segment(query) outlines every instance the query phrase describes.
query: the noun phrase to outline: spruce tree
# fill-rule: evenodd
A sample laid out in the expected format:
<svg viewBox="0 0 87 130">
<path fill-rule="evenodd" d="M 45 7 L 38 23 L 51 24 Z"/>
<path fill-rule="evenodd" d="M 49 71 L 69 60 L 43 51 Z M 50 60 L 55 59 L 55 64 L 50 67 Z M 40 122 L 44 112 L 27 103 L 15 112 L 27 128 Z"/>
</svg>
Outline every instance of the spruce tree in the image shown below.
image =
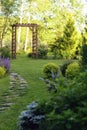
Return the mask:
<svg viewBox="0 0 87 130">
<path fill-rule="evenodd" d="M 68 20 L 67 21 L 66 25 L 64 29 L 63 36 L 60 41 L 63 41 L 59 43 L 59 46 L 61 50 L 61 54 L 63 58 L 73 58 L 75 55 L 76 49 L 79 43 L 79 34 L 77 30 L 76 31 L 75 23 L 72 16 L 69 16 Z"/>
</svg>

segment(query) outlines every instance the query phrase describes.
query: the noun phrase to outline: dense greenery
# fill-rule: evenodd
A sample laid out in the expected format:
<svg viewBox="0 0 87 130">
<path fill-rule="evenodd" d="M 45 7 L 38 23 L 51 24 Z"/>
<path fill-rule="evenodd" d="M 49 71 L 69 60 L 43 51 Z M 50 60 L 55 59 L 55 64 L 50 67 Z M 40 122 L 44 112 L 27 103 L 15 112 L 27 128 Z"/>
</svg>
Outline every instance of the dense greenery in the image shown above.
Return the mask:
<svg viewBox="0 0 87 130">
<path fill-rule="evenodd" d="M 59 73 L 58 77 L 57 77 L 51 81 L 50 79 L 49 81 L 49 85 L 47 81 L 46 83 L 51 87 L 54 86 L 57 90 L 58 91 L 54 91 L 54 88 L 51 89 L 50 94 L 50 98 L 47 99 L 42 102 L 30 104 L 31 108 L 29 106 L 28 108 L 25 112 L 21 114 L 21 118 L 20 119 L 21 123 L 23 119 L 23 125 L 22 123 L 21 125 L 21 129 L 19 130 L 26 130 L 28 129 L 33 130 L 31 129 L 40 130 L 45 130 L 43 129 L 50 130 L 70 130 L 74 130 L 72 129 L 78 130 L 82 130 L 82 129 L 86 130 L 87 128 L 86 121 L 87 123 L 87 117 L 86 119 L 87 113 L 87 108 L 86 110 L 87 105 L 86 101 L 87 95 L 87 88 L 86 86 L 87 82 L 86 78 L 87 74 L 87 72 L 82 72 L 80 73 L 79 73 L 78 77 L 74 75 L 74 80 L 70 81 L 72 80 L 67 79 L 61 75 Z M 35 117 L 31 117 L 32 114 Z M 25 127 L 26 125 L 27 127 L 27 128 Z M 46 81 L 45 79 L 44 81 Z M 31 124 L 32 122 L 32 126 Z"/>
<path fill-rule="evenodd" d="M 81 53 L 82 58 L 81 62 L 84 67 L 86 67 L 87 65 L 87 44 L 83 44 L 82 46 Z"/>
<path fill-rule="evenodd" d="M 85 18 L 86 14 L 83 12 L 85 4 L 85 2 L 83 1 L 77 0 L 76 2 L 75 0 L 69 1 L 65 1 L 59 0 L 61 1 L 47 0 L 43 0 L 43 8 L 42 5 L 42 1 L 36 0 L 11 0 L 12 1 L 8 0 L 5 1 L 1 0 L 0 5 L 1 12 L 0 13 L 0 17 L 1 29 L 0 27 L 1 34 L 0 38 L 2 43 L 2 46 L 6 45 L 10 45 L 11 48 L 11 36 L 12 30 L 11 25 L 15 23 L 36 23 L 39 25 L 38 28 L 38 42 L 44 44 L 51 44 L 57 46 L 57 49 L 55 46 L 52 50 L 55 58 L 57 56 L 58 58 L 62 57 L 66 58 L 67 57 L 73 58 L 75 54 L 75 50 L 78 45 L 79 43 L 80 45 L 81 38 L 80 40 L 80 35 L 78 36 L 77 34 L 81 34 L 83 30 L 83 26 L 85 22 Z M 32 38 L 31 29 L 22 28 L 18 28 L 20 29 L 17 29 L 17 51 L 21 50 L 22 48 L 25 52 L 29 49 L 31 49 L 31 44 Z M 65 51 L 62 49 L 65 47 L 64 41 L 67 45 L 67 47 Z M 67 50 L 71 51 L 69 55 Z M 71 16 L 72 16 L 74 20 L 72 23 L 72 19 Z M 74 49 L 72 51 L 71 47 L 72 48 Z M 67 34 L 65 33 L 69 33 L 69 35 Z M 70 44 L 72 44 L 72 47 L 71 46 Z M 62 46 L 63 45 L 63 48 L 61 48 Z M 78 38 L 79 40 L 79 41 L 77 40 Z M 63 37 L 62 39 L 60 38 Z M 62 42 L 63 39 L 63 43 Z"/>
<path fill-rule="evenodd" d="M 64 28 L 63 34 L 64 35 L 57 39 L 56 40 L 54 44 L 51 44 L 51 51 L 53 52 L 54 56 L 55 57 L 68 59 L 66 58 L 71 59 L 77 56 L 75 54 L 76 50 L 76 49 L 79 45 L 80 43 L 81 45 L 80 40 L 81 39 L 79 34 L 77 30 L 76 31 L 75 23 L 73 17 L 74 16 L 69 16 L 69 17 Z"/>
</svg>

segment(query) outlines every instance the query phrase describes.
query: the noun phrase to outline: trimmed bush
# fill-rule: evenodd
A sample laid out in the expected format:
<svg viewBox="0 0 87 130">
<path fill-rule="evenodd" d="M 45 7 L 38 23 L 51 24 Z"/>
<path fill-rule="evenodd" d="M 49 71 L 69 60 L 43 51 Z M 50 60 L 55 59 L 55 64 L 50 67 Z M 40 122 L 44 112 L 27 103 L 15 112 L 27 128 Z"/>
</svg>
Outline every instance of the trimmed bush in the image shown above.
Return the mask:
<svg viewBox="0 0 87 130">
<path fill-rule="evenodd" d="M 71 79 L 77 76 L 80 72 L 80 65 L 76 62 L 72 62 L 74 63 L 69 64 L 66 70 L 66 77 L 70 78 Z"/>
<path fill-rule="evenodd" d="M 49 63 L 45 65 L 44 64 L 43 71 L 45 78 L 49 78 L 47 79 L 52 78 L 52 73 L 55 75 L 57 75 L 59 67 L 55 64 L 53 63 Z"/>
<path fill-rule="evenodd" d="M 2 78 L 4 76 L 6 71 L 5 70 L 3 67 L 0 67 L 0 78 Z"/>
</svg>

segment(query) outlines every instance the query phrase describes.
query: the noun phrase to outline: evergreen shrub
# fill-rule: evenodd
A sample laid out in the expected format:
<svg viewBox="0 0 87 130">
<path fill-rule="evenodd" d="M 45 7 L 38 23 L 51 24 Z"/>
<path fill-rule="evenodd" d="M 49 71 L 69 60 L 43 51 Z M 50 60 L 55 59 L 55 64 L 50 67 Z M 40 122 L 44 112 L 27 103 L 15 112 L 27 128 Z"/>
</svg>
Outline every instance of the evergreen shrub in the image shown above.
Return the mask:
<svg viewBox="0 0 87 130">
<path fill-rule="evenodd" d="M 47 45 L 41 44 L 38 46 L 38 58 L 47 58 L 48 49 Z"/>
<path fill-rule="evenodd" d="M 70 78 L 71 79 L 72 79 L 78 75 L 79 75 L 80 71 L 80 65 L 76 62 L 74 62 L 72 63 L 67 66 L 66 73 L 66 77 Z"/>
<path fill-rule="evenodd" d="M 55 64 L 53 63 L 49 63 L 45 65 L 44 64 L 43 71 L 45 78 L 49 78 L 48 79 L 52 77 L 53 76 L 51 76 L 53 72 L 55 76 L 56 75 L 57 75 L 59 67 Z"/>
<path fill-rule="evenodd" d="M 82 63 L 81 61 L 82 65 L 82 66 L 87 67 L 87 44 L 83 44 L 82 47 L 81 51 Z"/>
<path fill-rule="evenodd" d="M 65 77 L 66 70 L 69 64 L 70 64 L 74 61 L 69 60 L 65 61 L 61 66 L 60 69 L 62 73 L 63 76 Z"/>
<path fill-rule="evenodd" d="M 30 103 L 32 104 L 27 105 L 27 109 L 25 111 L 21 112 L 20 116 L 19 117 L 20 122 L 19 120 L 18 124 L 18 130 L 38 130 L 39 128 L 40 123 L 44 120 L 45 116 L 44 117 L 42 110 L 41 112 L 39 108 L 38 110 L 38 103 L 34 101 L 35 102 Z"/>
<path fill-rule="evenodd" d="M 45 101 L 41 103 L 34 102 L 29 105 L 26 111 L 23 111 L 19 117 L 19 129 L 17 130 L 86 130 L 87 128 L 87 90 L 87 72 L 83 72 L 79 74 L 77 78 L 73 78 L 75 79 L 71 81 L 73 82 L 68 82 L 69 78 L 66 82 L 66 78 L 64 78 L 63 77 L 62 82 L 60 85 L 60 80 L 58 76 L 57 83 L 58 87 L 56 93 L 54 91 L 49 95 L 50 97 Z"/>
</svg>

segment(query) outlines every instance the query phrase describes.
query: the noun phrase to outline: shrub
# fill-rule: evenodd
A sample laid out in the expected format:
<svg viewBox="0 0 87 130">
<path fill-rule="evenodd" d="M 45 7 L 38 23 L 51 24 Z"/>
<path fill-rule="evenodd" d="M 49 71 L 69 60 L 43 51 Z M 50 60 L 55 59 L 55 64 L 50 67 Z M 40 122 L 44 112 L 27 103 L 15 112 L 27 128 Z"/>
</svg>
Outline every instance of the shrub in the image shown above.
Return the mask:
<svg viewBox="0 0 87 130">
<path fill-rule="evenodd" d="M 30 58 L 32 57 L 32 52 L 29 52 L 27 56 Z"/>
<path fill-rule="evenodd" d="M 0 66 L 5 68 L 7 73 L 8 71 L 9 73 L 10 67 L 10 59 L 8 58 L 1 58 L 0 56 Z"/>
<path fill-rule="evenodd" d="M 68 65 L 72 63 L 72 61 L 71 60 L 67 60 L 67 62 L 66 60 L 60 68 L 61 71 L 63 76 L 65 77 L 66 70 Z"/>
<path fill-rule="evenodd" d="M 45 101 L 41 103 L 34 102 L 29 105 L 27 110 L 21 113 L 19 125 L 19 130 L 86 130 L 87 128 L 87 90 L 87 72 L 82 72 L 84 73 L 80 73 L 77 78 L 76 78 L 70 82 L 64 77 L 63 78 L 61 84 L 60 82 L 60 78 L 62 77 L 58 77 L 57 82 L 56 82 L 58 86 L 58 91 L 55 93 L 50 93 L 50 98 L 49 98 Z M 40 119 L 42 120 L 39 120 Z"/>
<path fill-rule="evenodd" d="M 40 113 L 40 110 L 38 108 L 38 103 L 37 102 L 33 102 L 27 106 L 27 110 L 23 111 L 19 117 L 20 120 L 18 124 L 18 130 L 38 130 L 39 128 L 39 124 L 40 124 L 42 120 L 44 120 L 45 117 L 41 111 Z"/>
<path fill-rule="evenodd" d="M 87 96 L 87 81 L 86 76 L 87 78 L 87 72 L 83 73 L 80 73 L 78 77 L 72 82 L 67 82 L 65 88 L 65 77 L 64 80 L 62 83 L 62 85 L 58 85 L 59 87 L 57 93 L 52 93 L 51 97 L 47 102 L 43 104 L 43 108 L 40 108 L 40 109 L 42 112 L 44 108 L 45 110 L 45 117 L 44 122 L 40 124 L 40 129 L 37 130 L 41 130 L 73 130 L 86 130 L 87 128 L 86 121 L 87 123 L 87 114 L 84 113 L 87 113 L 87 100 L 86 102 Z M 59 79 L 57 83 L 59 84 Z"/>
<path fill-rule="evenodd" d="M 10 58 L 10 50 L 8 46 L 4 46 L 6 47 L 2 47 L 0 50 L 0 56 L 4 58 Z"/>
<path fill-rule="evenodd" d="M 0 78 L 2 78 L 4 76 L 6 71 L 5 70 L 3 67 L 0 67 Z"/>
<path fill-rule="evenodd" d="M 80 65 L 76 62 L 72 62 L 74 63 L 69 64 L 66 70 L 66 77 L 71 78 L 71 79 L 77 76 L 80 72 Z"/>
<path fill-rule="evenodd" d="M 41 44 L 38 46 L 38 57 L 41 58 L 47 58 L 48 49 L 47 45 Z"/>
<path fill-rule="evenodd" d="M 83 44 L 81 51 L 82 60 L 82 64 L 83 66 L 87 66 L 87 44 Z"/>
<path fill-rule="evenodd" d="M 49 64 L 44 65 L 43 70 L 43 72 L 46 78 L 48 78 L 48 79 L 52 77 L 53 76 L 51 76 L 53 72 L 55 76 L 56 75 L 57 75 L 58 70 L 59 68 L 56 64 L 52 63 L 47 63 Z"/>
</svg>

